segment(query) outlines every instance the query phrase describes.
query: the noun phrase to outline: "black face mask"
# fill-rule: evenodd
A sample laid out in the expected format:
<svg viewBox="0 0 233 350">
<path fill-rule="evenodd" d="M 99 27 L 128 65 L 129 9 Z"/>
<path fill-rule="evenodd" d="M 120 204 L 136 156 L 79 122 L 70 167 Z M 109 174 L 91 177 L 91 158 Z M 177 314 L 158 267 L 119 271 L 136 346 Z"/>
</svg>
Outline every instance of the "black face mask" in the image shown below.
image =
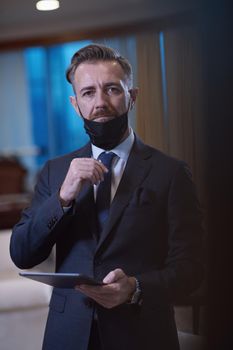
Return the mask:
<svg viewBox="0 0 233 350">
<path fill-rule="evenodd" d="M 84 123 L 84 127 L 91 140 L 91 143 L 98 147 L 103 149 L 108 150 L 112 149 L 119 144 L 125 133 L 128 127 L 128 114 L 127 112 L 119 116 L 114 118 L 109 121 L 105 122 L 99 122 L 88 120 L 83 117 Z"/>
</svg>

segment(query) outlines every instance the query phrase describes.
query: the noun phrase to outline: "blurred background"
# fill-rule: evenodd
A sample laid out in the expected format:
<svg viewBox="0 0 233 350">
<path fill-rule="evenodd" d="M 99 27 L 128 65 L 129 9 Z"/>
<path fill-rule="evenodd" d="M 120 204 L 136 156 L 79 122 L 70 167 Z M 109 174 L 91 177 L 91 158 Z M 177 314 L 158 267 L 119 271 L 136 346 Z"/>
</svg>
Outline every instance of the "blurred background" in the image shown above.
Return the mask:
<svg viewBox="0 0 233 350">
<path fill-rule="evenodd" d="M 204 240 L 203 261 L 206 267 L 206 278 L 200 289 L 190 299 L 177 301 L 176 316 L 182 349 L 199 349 L 208 345 L 210 349 L 227 349 L 232 340 L 231 309 L 231 290 L 230 277 L 231 255 L 232 151 L 232 6 L 231 1 L 139 0 L 88 0 L 84 2 L 77 0 L 60 0 L 60 7 L 53 11 L 37 11 L 35 1 L 9 0 L 0 2 L 0 241 L 0 350 L 40 349 L 50 292 L 47 287 L 43 288 L 35 282 L 23 281 L 17 275 L 17 270 L 10 262 L 8 251 L 9 239 L 12 228 L 19 218 L 21 210 L 29 203 L 38 173 L 47 160 L 78 148 L 87 142 L 87 136 L 83 130 L 82 122 L 70 106 L 69 97 L 72 93 L 71 85 L 65 81 L 65 71 L 74 52 L 87 44 L 96 42 L 111 46 L 128 58 L 134 69 L 134 85 L 139 87 L 139 96 L 135 110 L 130 115 L 131 126 L 143 141 L 171 155 L 186 161 L 191 168 L 204 214 L 204 225 L 206 234 Z M 53 271 L 53 255 L 49 260 L 37 269 L 48 271 Z M 31 334 L 25 343 L 22 333 Z M 29 291 L 25 301 L 24 290 Z"/>
</svg>

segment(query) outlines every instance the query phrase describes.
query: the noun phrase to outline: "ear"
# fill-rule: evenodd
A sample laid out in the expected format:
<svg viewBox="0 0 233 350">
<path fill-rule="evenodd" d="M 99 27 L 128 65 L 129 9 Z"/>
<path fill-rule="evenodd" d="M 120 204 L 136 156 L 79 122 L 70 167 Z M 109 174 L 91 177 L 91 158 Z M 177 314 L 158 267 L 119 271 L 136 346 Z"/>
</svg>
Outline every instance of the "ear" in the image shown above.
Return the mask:
<svg viewBox="0 0 233 350">
<path fill-rule="evenodd" d="M 137 87 L 135 88 L 129 90 L 129 91 L 131 99 L 131 104 L 130 109 L 132 110 L 133 107 L 136 101 L 139 89 Z"/>
<path fill-rule="evenodd" d="M 70 101 L 70 102 L 75 110 L 77 114 L 80 114 L 76 98 L 75 96 L 71 96 L 69 97 Z"/>
</svg>

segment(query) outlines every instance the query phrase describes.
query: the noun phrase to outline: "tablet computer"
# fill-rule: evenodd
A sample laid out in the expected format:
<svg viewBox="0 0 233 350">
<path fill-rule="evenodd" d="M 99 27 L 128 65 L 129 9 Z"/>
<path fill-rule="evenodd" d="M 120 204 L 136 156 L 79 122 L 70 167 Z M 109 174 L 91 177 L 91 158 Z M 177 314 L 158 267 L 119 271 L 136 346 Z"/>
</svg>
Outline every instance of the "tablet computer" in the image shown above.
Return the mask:
<svg viewBox="0 0 233 350">
<path fill-rule="evenodd" d="M 51 286 L 58 288 L 73 288 L 77 285 L 85 284 L 92 285 L 104 285 L 104 283 L 100 281 L 98 281 L 91 277 L 82 274 L 74 273 L 53 273 L 33 272 L 19 272 L 19 275 Z"/>
</svg>

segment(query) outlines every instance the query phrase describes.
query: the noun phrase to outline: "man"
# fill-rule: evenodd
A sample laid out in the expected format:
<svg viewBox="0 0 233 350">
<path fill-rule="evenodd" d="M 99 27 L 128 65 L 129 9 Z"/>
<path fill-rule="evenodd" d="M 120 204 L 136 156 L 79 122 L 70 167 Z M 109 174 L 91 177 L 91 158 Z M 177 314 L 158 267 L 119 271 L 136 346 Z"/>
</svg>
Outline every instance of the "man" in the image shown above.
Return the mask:
<svg viewBox="0 0 233 350">
<path fill-rule="evenodd" d="M 201 217 L 191 177 L 186 165 L 142 143 L 128 125 L 128 112 L 135 103 L 137 92 L 132 86 L 132 70 L 128 61 L 110 48 L 99 45 L 89 45 L 76 52 L 67 71 L 67 79 L 72 84 L 75 95 L 69 99 L 77 113 L 82 116 L 85 128 L 91 141 L 80 150 L 47 162 L 39 177 L 31 207 L 25 210 L 20 221 L 14 228 L 10 247 L 12 259 L 19 268 L 31 268 L 46 259 L 56 243 L 56 272 L 74 272 L 86 274 L 104 282 L 103 286 L 78 285 L 74 290 L 54 288 L 51 300 L 43 347 L 44 350 L 124 350 L 179 349 L 172 304 L 176 298 L 191 292 L 198 287 L 202 278 L 202 268 L 198 258 L 201 239 Z M 110 209 L 98 198 L 107 195 L 107 182 L 109 182 Z M 104 158 L 110 155 L 113 159 L 106 166 Z"/>
</svg>

